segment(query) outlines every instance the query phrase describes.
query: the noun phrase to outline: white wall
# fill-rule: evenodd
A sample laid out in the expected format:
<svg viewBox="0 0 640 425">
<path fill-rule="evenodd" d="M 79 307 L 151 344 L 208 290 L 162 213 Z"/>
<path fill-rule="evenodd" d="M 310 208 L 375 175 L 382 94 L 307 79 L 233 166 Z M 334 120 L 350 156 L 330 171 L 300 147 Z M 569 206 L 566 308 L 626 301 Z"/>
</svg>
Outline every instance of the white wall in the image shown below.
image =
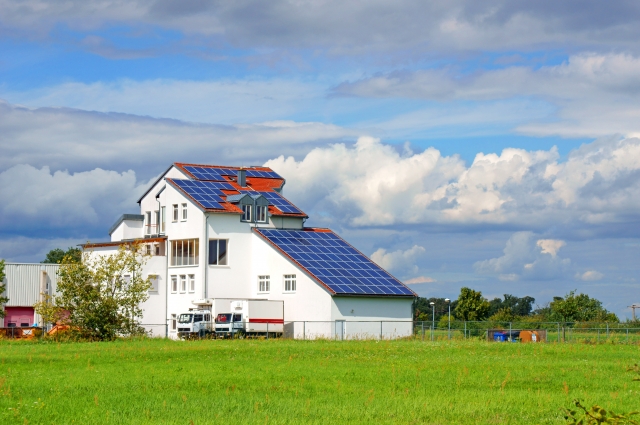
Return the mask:
<svg viewBox="0 0 640 425">
<path fill-rule="evenodd" d="M 345 338 L 377 338 L 390 339 L 412 335 L 412 308 L 413 298 L 379 297 L 333 297 L 331 306 L 332 314 L 332 320 L 345 320 L 343 331 Z M 341 331 L 334 329 L 334 336 Z"/>
<path fill-rule="evenodd" d="M 111 242 L 121 241 L 127 239 L 133 239 L 142 238 L 144 235 L 144 222 L 139 220 L 123 220 L 118 226 L 111 234 Z"/>
</svg>

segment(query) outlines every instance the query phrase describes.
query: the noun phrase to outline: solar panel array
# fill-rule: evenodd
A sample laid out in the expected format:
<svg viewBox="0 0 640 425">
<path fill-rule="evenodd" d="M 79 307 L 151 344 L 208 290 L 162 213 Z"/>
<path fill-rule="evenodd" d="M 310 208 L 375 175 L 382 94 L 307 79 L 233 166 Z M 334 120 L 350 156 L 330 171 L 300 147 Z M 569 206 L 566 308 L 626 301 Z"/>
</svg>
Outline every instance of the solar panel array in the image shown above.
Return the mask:
<svg viewBox="0 0 640 425">
<path fill-rule="evenodd" d="M 183 167 L 198 180 L 211 181 L 227 181 L 221 176 L 233 176 L 237 175 L 238 170 L 232 169 L 189 166 Z M 281 178 L 278 174 L 272 171 L 262 171 L 250 169 L 246 170 L 246 177 Z"/>
<path fill-rule="evenodd" d="M 381 295 L 414 296 L 413 292 L 396 279 L 365 256 L 360 253 L 332 232 L 321 232 L 269 229 L 256 229 L 260 233 L 337 294 L 352 295 Z"/>
<path fill-rule="evenodd" d="M 184 180 L 174 179 L 173 182 L 202 206 L 208 209 L 224 209 L 221 203 L 225 202 L 221 196 L 226 196 L 221 190 L 234 190 L 233 186 L 229 183 L 205 181 Z"/>
<path fill-rule="evenodd" d="M 270 204 L 275 206 L 283 212 L 286 213 L 293 213 L 304 214 L 301 210 L 296 207 L 281 195 L 277 192 L 259 191 L 242 191 L 242 193 L 255 194 L 260 194 L 264 196 L 268 200 Z"/>
</svg>

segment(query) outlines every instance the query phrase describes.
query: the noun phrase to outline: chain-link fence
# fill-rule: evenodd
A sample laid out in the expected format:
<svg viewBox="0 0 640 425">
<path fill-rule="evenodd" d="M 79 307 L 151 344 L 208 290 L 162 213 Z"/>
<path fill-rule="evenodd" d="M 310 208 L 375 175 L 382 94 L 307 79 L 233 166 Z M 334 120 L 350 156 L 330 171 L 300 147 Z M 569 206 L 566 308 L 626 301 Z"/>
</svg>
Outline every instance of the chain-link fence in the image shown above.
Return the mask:
<svg viewBox="0 0 640 425">
<path fill-rule="evenodd" d="M 516 321 L 512 322 L 478 321 L 453 321 L 449 322 L 413 321 L 287 321 L 276 323 L 264 323 L 238 322 L 226 325 L 223 331 L 216 331 L 216 322 L 202 322 L 190 324 L 188 328 L 172 321 L 162 324 L 141 324 L 148 336 L 164 338 L 202 339 L 225 338 L 280 338 L 310 340 L 318 339 L 339 340 L 373 340 L 414 339 L 424 341 L 471 340 L 513 342 L 534 341 L 538 342 L 595 343 L 610 342 L 626 344 L 640 344 L 640 323 L 577 323 Z M 55 331 L 57 327 L 51 329 L 35 327 L 10 327 L 0 329 L 0 338 L 21 339 L 40 338 Z"/>
</svg>

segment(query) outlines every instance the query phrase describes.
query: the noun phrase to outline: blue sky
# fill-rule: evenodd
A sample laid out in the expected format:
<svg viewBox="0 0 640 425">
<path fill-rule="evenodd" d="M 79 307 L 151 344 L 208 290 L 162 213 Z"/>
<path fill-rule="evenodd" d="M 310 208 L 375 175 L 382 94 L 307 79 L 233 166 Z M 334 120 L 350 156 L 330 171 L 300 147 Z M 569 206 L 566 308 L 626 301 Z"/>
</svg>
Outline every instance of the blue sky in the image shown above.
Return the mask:
<svg viewBox="0 0 640 425">
<path fill-rule="evenodd" d="M 491 297 L 507 293 L 534 296 L 540 305 L 575 288 L 597 297 L 621 317 L 631 316 L 627 304 L 640 301 L 639 263 L 640 249 L 640 96 L 639 7 L 636 2 L 468 1 L 433 2 L 243 1 L 92 1 L 0 0 L 0 190 L 5 200 L 0 207 L 0 257 L 13 261 L 40 261 L 49 249 L 105 239 L 108 228 L 120 213 L 136 211 L 135 199 L 170 162 L 183 161 L 235 165 L 268 164 L 287 178 L 286 195 L 310 215 L 309 224 L 332 227 L 424 296 L 456 297 L 461 286 L 470 286 Z"/>
</svg>

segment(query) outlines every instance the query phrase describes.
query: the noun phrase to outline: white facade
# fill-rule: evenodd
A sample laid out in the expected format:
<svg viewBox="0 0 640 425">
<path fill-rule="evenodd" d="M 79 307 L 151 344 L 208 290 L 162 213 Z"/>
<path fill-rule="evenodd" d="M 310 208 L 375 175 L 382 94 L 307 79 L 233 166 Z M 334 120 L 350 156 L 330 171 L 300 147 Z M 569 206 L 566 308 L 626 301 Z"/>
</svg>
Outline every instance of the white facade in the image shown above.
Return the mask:
<svg viewBox="0 0 640 425">
<path fill-rule="evenodd" d="M 142 322 L 154 335 L 175 337 L 173 318 L 199 305 L 209 305 L 215 310 L 215 299 L 266 299 L 283 301 L 285 326 L 290 335 L 298 337 L 331 337 L 337 334 L 355 337 L 376 336 L 390 337 L 410 334 L 411 329 L 413 297 L 337 296 L 310 274 L 253 230 L 255 226 L 282 229 L 303 229 L 306 215 L 279 214 L 274 208 L 264 223 L 242 222 L 240 210 L 212 211 L 206 210 L 166 179 L 192 179 L 175 163 L 149 190 L 140 200 L 140 214 L 123 216 L 110 230 L 111 242 L 84 246 L 101 255 L 114 253 L 122 241 L 141 240 L 148 244 L 152 257 L 145 267 L 145 274 L 157 276 L 158 287 L 150 293 L 149 300 L 143 305 L 144 315 Z M 223 264 L 208 264 L 218 262 L 217 257 L 209 261 L 210 243 L 214 248 L 226 247 L 226 258 Z M 373 332 L 370 326 L 356 322 L 377 321 Z M 395 322 L 387 330 L 379 321 Z M 258 184 L 257 179 L 249 179 L 247 186 L 251 189 L 251 181 Z M 334 325 L 335 320 L 351 323 Z M 181 250 L 189 255 L 179 256 Z M 230 183 L 238 183 L 231 177 Z"/>
</svg>

